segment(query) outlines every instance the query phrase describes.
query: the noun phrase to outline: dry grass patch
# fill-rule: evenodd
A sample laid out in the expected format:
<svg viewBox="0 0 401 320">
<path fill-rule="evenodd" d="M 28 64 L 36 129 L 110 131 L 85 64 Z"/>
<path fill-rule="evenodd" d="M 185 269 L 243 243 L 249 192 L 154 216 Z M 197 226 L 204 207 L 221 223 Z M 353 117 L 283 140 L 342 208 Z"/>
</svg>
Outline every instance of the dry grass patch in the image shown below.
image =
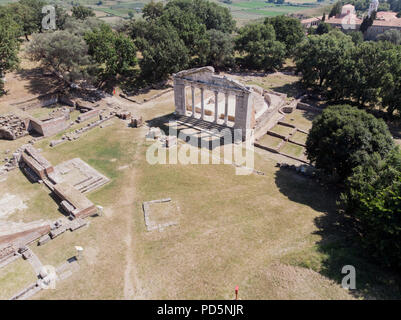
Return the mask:
<svg viewBox="0 0 401 320">
<path fill-rule="evenodd" d="M 29 285 L 37 280 L 32 268 L 29 263 L 21 258 L 13 262 L 5 267 L 0 269 L 0 299 L 4 300 L 9 299 L 14 295 Z"/>
<path fill-rule="evenodd" d="M 274 126 L 271 130 L 271 131 L 279 134 L 286 137 L 295 129 L 287 126 L 281 125 L 277 124 L 279 125 Z"/>
<path fill-rule="evenodd" d="M 284 140 L 280 139 L 280 138 L 265 134 L 265 135 L 260 138 L 257 142 L 258 143 L 264 146 L 265 146 L 273 148 L 279 147 L 277 146 Z"/>
</svg>

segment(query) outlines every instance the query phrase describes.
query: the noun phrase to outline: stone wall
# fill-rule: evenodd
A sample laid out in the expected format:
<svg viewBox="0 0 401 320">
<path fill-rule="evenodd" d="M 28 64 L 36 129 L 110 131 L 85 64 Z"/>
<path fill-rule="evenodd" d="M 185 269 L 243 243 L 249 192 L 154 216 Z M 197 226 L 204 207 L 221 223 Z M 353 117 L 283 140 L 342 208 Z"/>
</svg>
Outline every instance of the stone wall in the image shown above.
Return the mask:
<svg viewBox="0 0 401 320">
<path fill-rule="evenodd" d="M 97 108 L 81 114 L 78 118 L 77 121 L 80 123 L 97 116 L 101 113 L 102 109 L 98 108 Z"/>
<path fill-rule="evenodd" d="M 56 134 L 69 128 L 70 124 L 69 119 L 70 119 L 69 115 L 65 115 L 52 119 L 44 120 L 40 120 L 30 117 L 29 120 L 28 131 L 31 132 L 33 131 L 45 137 L 51 136 Z"/>
</svg>

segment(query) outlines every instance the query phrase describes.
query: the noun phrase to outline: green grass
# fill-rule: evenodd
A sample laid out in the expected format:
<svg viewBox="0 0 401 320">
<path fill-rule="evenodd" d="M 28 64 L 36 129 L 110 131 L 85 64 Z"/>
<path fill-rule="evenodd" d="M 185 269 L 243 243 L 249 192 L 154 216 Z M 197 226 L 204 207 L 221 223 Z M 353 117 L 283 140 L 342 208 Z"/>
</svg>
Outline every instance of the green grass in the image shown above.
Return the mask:
<svg viewBox="0 0 401 320">
<path fill-rule="evenodd" d="M 295 110 L 291 113 L 286 115 L 284 121 L 291 124 L 295 125 L 298 128 L 307 131 L 309 131 L 312 126 L 312 123 L 313 119 L 319 114 L 309 111 L 302 110 L 296 109 L 298 110 Z"/>
<path fill-rule="evenodd" d="M 278 124 L 272 128 L 271 131 L 277 133 L 286 137 L 295 129 L 293 128 Z"/>
<path fill-rule="evenodd" d="M 301 146 L 288 142 L 279 150 L 283 153 L 299 158 L 302 158 L 305 150 L 305 148 Z"/>
<path fill-rule="evenodd" d="M 258 140 L 258 143 L 264 146 L 270 147 L 273 148 L 279 147 L 278 146 L 283 140 L 277 137 L 276 137 L 269 135 L 266 134 Z"/>
<path fill-rule="evenodd" d="M 291 141 L 292 140 L 299 143 L 304 144 L 306 143 L 307 136 L 308 135 L 299 131 L 298 131 L 291 137 Z"/>
</svg>

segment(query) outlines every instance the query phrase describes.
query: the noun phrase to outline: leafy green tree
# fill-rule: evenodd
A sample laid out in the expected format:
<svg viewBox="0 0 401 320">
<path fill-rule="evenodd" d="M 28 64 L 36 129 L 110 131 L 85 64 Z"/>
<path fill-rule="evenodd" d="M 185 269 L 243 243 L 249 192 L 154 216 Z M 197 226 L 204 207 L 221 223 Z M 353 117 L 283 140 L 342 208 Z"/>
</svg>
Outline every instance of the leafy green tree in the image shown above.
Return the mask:
<svg viewBox="0 0 401 320">
<path fill-rule="evenodd" d="M 21 1 L 3 6 L 0 7 L 0 15 L 10 15 L 13 19 L 22 29 L 22 33 L 25 37 L 28 42 L 29 38 L 28 36 L 35 32 L 42 32 L 42 19 L 44 15 L 42 13 L 42 8 L 47 2 L 40 0 L 21 0 Z"/>
<path fill-rule="evenodd" d="M 302 83 L 307 87 L 313 87 L 317 84 L 320 88 L 328 89 L 332 84 L 334 80 L 338 77 L 338 73 L 342 70 L 349 59 L 351 50 L 354 46 L 350 37 L 339 31 L 336 30 L 329 33 L 321 35 L 311 35 L 297 47 L 297 52 L 295 57 L 295 61 L 298 72 L 302 72 Z"/>
<path fill-rule="evenodd" d="M 99 28 L 92 31 L 85 35 L 85 39 L 89 47 L 88 53 L 94 58 L 97 63 L 104 65 L 104 77 L 107 78 L 114 77 L 118 74 L 123 74 L 137 63 L 136 54 L 136 48 L 132 40 L 123 34 L 114 32 L 109 25 L 103 24 Z"/>
<path fill-rule="evenodd" d="M 89 17 L 94 17 L 95 15 L 95 14 L 92 8 L 88 7 L 85 7 L 81 5 L 77 5 L 79 6 L 74 6 L 72 9 L 72 16 L 77 19 L 82 20 L 84 20 L 88 18 Z"/>
<path fill-rule="evenodd" d="M 275 40 L 275 32 L 273 26 L 269 24 L 263 24 L 259 23 L 255 24 L 246 25 L 239 30 L 238 35 L 235 41 L 235 47 L 240 53 L 244 55 L 243 60 L 244 65 L 251 69 L 260 70 L 269 70 L 281 67 L 284 61 L 286 53 L 284 44 Z"/>
<path fill-rule="evenodd" d="M 368 30 L 370 26 L 372 26 L 374 21 L 376 18 L 376 12 L 373 12 L 370 16 L 366 16 L 363 20 L 360 26 L 360 30 L 363 34 L 364 33 Z"/>
<path fill-rule="evenodd" d="M 165 7 L 167 9 L 174 6 L 180 8 L 183 12 L 187 13 L 191 12 L 195 14 L 205 25 L 207 30 L 213 29 L 228 33 L 234 32 L 235 27 L 235 22 L 231 15 L 229 9 L 218 5 L 215 3 L 205 0 L 173 0 L 169 1 Z"/>
<path fill-rule="evenodd" d="M 179 7 L 175 6 L 168 6 L 164 11 L 162 15 L 159 20 L 159 23 L 167 25 L 170 24 L 174 27 L 190 53 L 192 57 L 196 55 L 202 50 L 202 47 L 207 46 L 207 40 L 206 27 L 204 23 L 192 12 L 186 12 L 182 11 Z"/>
<path fill-rule="evenodd" d="M 357 45 L 361 44 L 364 40 L 363 33 L 359 31 L 352 31 L 348 33 L 347 33 L 350 37 L 351 35 L 352 41 L 353 41 L 355 45 Z"/>
<path fill-rule="evenodd" d="M 233 65 L 234 63 L 234 42 L 231 35 L 218 30 L 211 29 L 207 31 L 208 39 L 208 44 L 203 50 L 203 55 L 202 60 L 204 64 L 211 65 L 218 69 Z"/>
<path fill-rule="evenodd" d="M 56 5 L 55 7 L 56 13 L 56 25 L 57 29 L 64 30 L 65 28 L 66 22 L 68 18 L 69 20 L 69 16 L 67 13 L 65 9 L 60 6 Z"/>
<path fill-rule="evenodd" d="M 155 2 L 152 0 L 151 2 L 145 5 L 142 11 L 143 15 L 143 18 L 147 20 L 154 20 L 160 17 L 163 13 L 164 7 L 162 2 Z"/>
<path fill-rule="evenodd" d="M 8 14 L 7 16 L 0 17 L 0 77 L 0 96 L 4 94 L 4 84 L 2 79 L 6 72 L 12 70 L 17 66 L 19 61 L 18 57 L 18 53 L 20 44 L 18 37 L 21 32 L 20 26 L 11 18 Z"/>
<path fill-rule="evenodd" d="M 342 3 L 343 2 L 339 1 L 335 3 L 331 10 L 329 14 L 329 18 L 334 17 L 337 15 L 341 14 L 342 7 Z"/>
<path fill-rule="evenodd" d="M 316 168 L 320 169 L 326 174 L 344 182 L 352 173 L 356 167 L 369 163 L 373 156 L 382 158 L 395 147 L 391 134 L 383 120 L 375 118 L 374 116 L 356 108 L 345 105 L 329 106 L 319 116 L 314 119 L 313 124 L 306 141 L 306 152 L 309 160 L 315 164 Z"/>
<path fill-rule="evenodd" d="M 324 22 L 321 22 L 316 29 L 315 34 L 320 35 L 327 33 L 329 33 L 332 28 L 330 25 Z"/>
<path fill-rule="evenodd" d="M 401 114 L 401 46 L 399 45 L 397 46 L 393 46 L 393 48 L 390 60 L 389 72 L 386 73 L 385 82 L 381 90 L 382 105 L 387 108 L 387 111 L 391 117 L 396 109 Z"/>
<path fill-rule="evenodd" d="M 387 266 L 400 269 L 401 265 L 401 154 L 398 148 L 394 149 L 383 159 L 377 155 L 372 157 L 370 161 L 355 168 L 352 175 L 348 178 L 346 191 L 341 196 L 342 203 L 347 214 L 354 219 L 355 225 L 363 245 L 369 253 Z"/>
<path fill-rule="evenodd" d="M 367 103 L 373 106 L 378 104 L 384 91 L 386 91 L 389 83 L 392 78 L 392 73 L 391 66 L 396 53 L 393 46 L 387 42 L 377 42 L 367 41 L 369 42 L 364 42 L 355 47 L 352 54 L 352 59 L 354 62 L 354 67 L 352 71 L 350 69 L 352 76 L 352 80 L 350 84 L 351 88 L 351 92 L 350 96 L 361 105 L 365 105 Z"/>
<path fill-rule="evenodd" d="M 68 84 L 80 80 L 89 80 L 90 58 L 88 54 L 88 47 L 83 38 L 80 36 L 75 35 L 65 30 L 55 31 L 55 32 L 40 34 L 35 34 L 31 42 L 27 48 L 27 52 L 31 59 L 35 61 L 40 61 L 42 65 Z"/>
<path fill-rule="evenodd" d="M 286 16 L 283 15 L 271 18 L 266 18 L 264 22 L 266 24 L 271 24 L 275 30 L 276 40 L 281 42 L 285 44 L 288 56 L 291 56 L 294 52 L 296 46 L 302 41 L 305 36 L 304 31 L 299 19 L 293 18 Z"/>
<path fill-rule="evenodd" d="M 161 25 L 153 22 L 146 25 L 148 27 L 144 30 L 144 38 L 136 38 L 136 43 L 143 56 L 139 63 L 141 70 L 141 77 L 147 81 L 152 82 L 166 80 L 170 74 L 186 68 L 189 62 L 189 53 L 184 43 L 180 38 L 176 30 L 170 25 Z"/>
<path fill-rule="evenodd" d="M 388 41 L 394 44 L 399 45 L 401 44 L 401 31 L 396 29 L 389 29 L 391 30 L 386 30 L 384 33 L 380 34 L 377 36 L 377 40 L 382 41 Z"/>
</svg>

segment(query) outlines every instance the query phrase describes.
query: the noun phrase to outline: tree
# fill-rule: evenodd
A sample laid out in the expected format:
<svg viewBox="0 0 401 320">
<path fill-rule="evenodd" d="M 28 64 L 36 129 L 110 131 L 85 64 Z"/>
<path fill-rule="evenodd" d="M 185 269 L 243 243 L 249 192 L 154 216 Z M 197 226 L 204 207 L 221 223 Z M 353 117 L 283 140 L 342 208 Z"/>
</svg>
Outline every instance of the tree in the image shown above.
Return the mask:
<svg viewBox="0 0 401 320">
<path fill-rule="evenodd" d="M 305 36 L 304 31 L 299 19 L 293 18 L 286 16 L 283 15 L 271 18 L 266 18 L 264 22 L 266 24 L 271 24 L 275 30 L 276 40 L 281 42 L 285 44 L 288 56 L 294 55 L 293 54 L 296 46 L 302 41 Z"/>
<path fill-rule="evenodd" d="M 360 31 L 352 31 L 348 33 L 347 33 L 350 37 L 351 35 L 352 41 L 353 41 L 355 45 L 357 45 L 361 44 L 364 40 L 363 33 Z"/>
<path fill-rule="evenodd" d="M 337 15 L 341 14 L 342 7 L 342 3 L 343 2 L 339 1 L 335 3 L 331 10 L 329 14 L 329 18 L 334 17 Z"/>
<path fill-rule="evenodd" d="M 379 260 L 385 265 L 399 269 L 401 265 L 401 154 L 398 148 L 394 149 L 383 159 L 377 156 L 372 157 L 370 161 L 355 168 L 352 175 L 347 181 L 347 187 L 341 196 L 342 204 L 347 214 L 353 219 L 362 243 L 371 255 Z"/>
<path fill-rule="evenodd" d="M 1 33 L 0 42 L 0 96 L 4 94 L 4 84 L 2 80 L 5 72 L 12 70 L 17 66 L 19 61 L 18 57 L 18 53 L 20 44 L 18 37 L 21 32 L 21 30 L 17 23 L 9 16 L 0 17 L 0 35 Z"/>
<path fill-rule="evenodd" d="M 269 70 L 281 67 L 283 63 L 286 54 L 285 45 L 280 42 L 275 40 L 275 32 L 273 26 L 269 24 L 263 24 L 259 23 L 255 24 L 246 25 L 239 30 L 238 35 L 235 41 L 235 47 L 240 53 L 245 55 L 243 58 L 243 63 L 249 68 L 257 70 Z"/>
<path fill-rule="evenodd" d="M 376 13 L 374 10 L 370 16 L 366 16 L 363 20 L 360 26 L 360 30 L 363 34 L 364 33 L 368 30 L 369 27 L 373 25 L 373 23 L 376 18 Z"/>
<path fill-rule="evenodd" d="M 68 18 L 69 20 L 69 16 L 66 11 L 66 10 L 61 7 L 57 5 L 55 6 L 56 14 L 56 25 L 57 29 L 64 30 L 65 28 L 66 22 Z"/>
<path fill-rule="evenodd" d="M 206 26 L 195 13 L 191 12 L 186 12 L 182 11 L 179 7 L 175 6 L 168 6 L 164 11 L 162 15 L 159 19 L 159 23 L 166 25 L 171 24 L 176 30 L 178 34 L 183 41 L 188 50 L 192 56 L 196 56 L 201 50 L 202 52 L 202 47 L 207 46 L 207 41 Z"/>
<path fill-rule="evenodd" d="M 211 29 L 207 31 L 208 39 L 208 45 L 206 49 L 204 55 L 205 56 L 202 60 L 208 65 L 212 65 L 216 68 L 223 68 L 234 64 L 234 43 L 232 37 L 228 34 L 218 30 Z"/>
<path fill-rule="evenodd" d="M 103 24 L 100 27 L 86 34 L 85 39 L 89 47 L 88 52 L 95 60 L 98 64 L 105 64 L 103 75 L 106 79 L 126 72 L 130 68 L 136 65 L 137 61 L 136 56 L 136 47 L 131 39 L 120 33 L 115 33 L 109 25 Z"/>
<path fill-rule="evenodd" d="M 95 14 L 92 8 L 81 6 L 83 5 L 77 5 L 79 6 L 74 6 L 72 9 L 72 16 L 77 19 L 82 20 L 84 20 L 88 18 L 89 17 L 94 17 L 95 15 Z"/>
<path fill-rule="evenodd" d="M 173 0 L 166 3 L 165 9 L 167 9 L 174 6 L 179 8 L 185 13 L 193 12 L 205 25 L 207 30 L 213 29 L 228 33 L 234 32 L 235 26 L 235 22 L 231 15 L 229 9 L 218 5 L 215 3 L 205 0 Z"/>
<path fill-rule="evenodd" d="M 164 7 L 162 2 L 155 2 L 152 0 L 151 2 L 145 5 L 142 11 L 143 15 L 143 19 L 144 18 L 147 20 L 154 20 L 160 17 L 163 13 Z"/>
<path fill-rule="evenodd" d="M 351 51 L 354 45 L 353 44 L 351 38 L 340 31 L 335 30 L 322 35 L 311 35 L 297 47 L 295 58 L 295 61 L 298 72 L 302 72 L 302 83 L 307 87 L 313 87 L 317 84 L 319 88 L 326 90 L 332 86 L 337 79 L 340 79 L 339 74 L 349 62 Z"/>
<path fill-rule="evenodd" d="M 21 0 L 21 1 L 4 6 L 4 10 L 7 14 L 11 15 L 13 19 L 22 29 L 23 34 L 28 42 L 29 40 L 28 36 L 35 32 L 42 32 L 42 19 L 44 15 L 42 12 L 42 7 L 46 5 L 46 2 L 39 0 Z"/>
<path fill-rule="evenodd" d="M 147 25 L 143 38 L 137 38 L 136 43 L 141 52 L 143 57 L 139 63 L 141 70 L 141 77 L 147 81 L 152 82 L 165 80 L 170 74 L 186 68 L 189 62 L 189 54 L 188 50 L 179 36 L 176 30 L 170 25 L 161 25 L 155 22 L 147 24 Z"/>
<path fill-rule="evenodd" d="M 90 67 L 90 58 L 88 54 L 88 47 L 82 37 L 73 34 L 65 30 L 48 33 L 40 34 L 36 34 L 27 48 L 27 52 L 31 59 L 35 61 L 40 61 L 42 65 L 68 84 L 78 80 L 90 80 L 88 70 Z"/>
<path fill-rule="evenodd" d="M 390 64 L 388 68 L 389 72 L 386 73 L 385 81 L 384 86 L 381 91 L 382 105 L 387 108 L 387 112 L 391 117 L 396 109 L 401 113 L 401 46 L 393 46 L 391 57 Z"/>
<path fill-rule="evenodd" d="M 351 82 L 349 85 L 351 89 L 350 96 L 361 105 L 370 104 L 372 107 L 378 104 L 383 93 L 388 87 L 392 78 L 392 69 L 391 71 L 392 62 L 395 58 L 396 53 L 393 45 L 387 42 L 376 42 L 368 41 L 360 44 L 353 49 L 351 58 L 354 62 L 353 70 L 350 70 L 352 75 Z"/>
<path fill-rule="evenodd" d="M 331 26 L 328 24 L 324 22 L 320 22 L 317 28 L 316 29 L 315 33 L 318 35 L 323 35 L 321 34 L 329 33 L 331 29 Z"/>
<path fill-rule="evenodd" d="M 377 36 L 377 40 L 382 41 L 388 41 L 394 44 L 399 45 L 401 44 L 401 31 L 396 29 L 389 29 L 391 30 L 386 30 L 384 33 L 380 34 Z"/>
<path fill-rule="evenodd" d="M 386 125 L 383 120 L 375 118 L 374 116 L 356 108 L 345 105 L 329 106 L 319 116 L 314 119 L 313 124 L 306 141 L 306 152 L 309 160 L 315 164 L 316 168 L 321 169 L 324 173 L 341 181 L 345 181 L 352 173 L 356 167 L 369 163 L 373 157 L 378 157 L 383 158 L 388 152 L 394 148 L 394 143 L 391 135 Z"/>
</svg>

